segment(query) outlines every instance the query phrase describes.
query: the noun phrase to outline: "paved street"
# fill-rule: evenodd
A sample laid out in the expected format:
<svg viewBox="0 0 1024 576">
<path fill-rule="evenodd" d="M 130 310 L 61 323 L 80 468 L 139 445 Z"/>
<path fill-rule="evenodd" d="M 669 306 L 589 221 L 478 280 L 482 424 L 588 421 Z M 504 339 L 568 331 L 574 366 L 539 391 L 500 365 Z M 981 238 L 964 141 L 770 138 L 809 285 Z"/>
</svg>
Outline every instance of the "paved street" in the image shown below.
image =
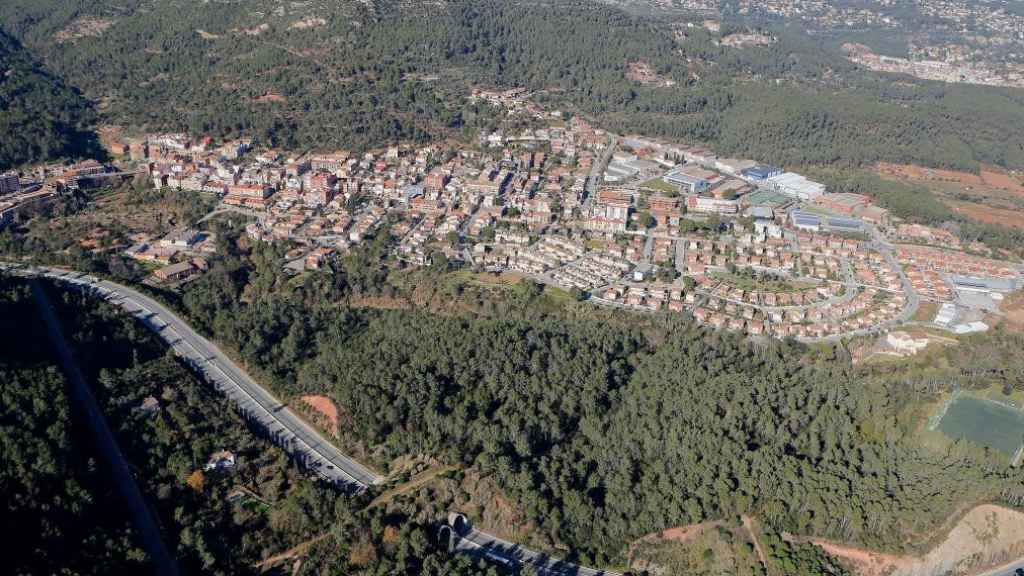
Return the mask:
<svg viewBox="0 0 1024 576">
<path fill-rule="evenodd" d="M 137 316 L 172 346 L 176 353 L 200 372 L 222 392 L 236 403 L 246 417 L 260 424 L 274 440 L 305 465 L 327 481 L 352 491 L 360 491 L 368 486 L 383 482 L 383 478 L 345 455 L 250 377 L 218 348 L 193 330 L 182 319 L 158 302 L 126 286 L 80 274 L 48 268 L 30 268 L 22 271 L 59 280 L 82 288 L 96 290 L 108 300 Z"/>
<path fill-rule="evenodd" d="M 349 491 L 360 491 L 369 486 L 382 483 L 385 479 L 342 453 L 250 377 L 218 348 L 193 330 L 177 315 L 155 300 L 131 288 L 83 274 L 56 269 L 18 266 L 0 263 L 0 267 L 23 275 L 48 277 L 83 289 L 94 291 L 137 317 L 169 343 L 178 354 L 238 405 L 246 416 L 261 425 L 271 437 L 305 465 L 327 481 Z M 621 576 L 613 572 L 579 566 L 523 547 L 466 525 L 456 539 L 454 549 L 460 552 L 477 555 L 507 567 L 531 566 L 542 576 Z M 983 574 L 986 576 L 1016 576 L 1016 570 L 1024 567 L 1023 560 Z M 915 298 L 900 317 L 912 312 L 917 303 Z"/>
<path fill-rule="evenodd" d="M 622 576 L 617 573 L 575 565 L 523 547 L 469 527 L 459 535 L 454 549 L 466 553 L 480 555 L 492 561 L 507 567 L 532 566 L 540 576 Z"/>
<path fill-rule="evenodd" d="M 585 186 L 586 195 L 582 207 L 584 213 L 588 212 L 593 203 L 596 198 L 598 190 L 603 180 L 604 171 L 610 161 L 615 150 L 618 137 L 609 133 L 609 143 L 603 150 L 599 159 L 595 161 L 592 167 Z"/>
<path fill-rule="evenodd" d="M 96 291 L 106 299 L 136 316 L 172 346 L 174 350 L 238 405 L 247 416 L 261 424 L 275 440 L 327 481 L 349 490 L 358 491 L 372 485 L 382 483 L 384 479 L 343 454 L 258 384 L 211 343 L 193 330 L 177 315 L 155 300 L 129 287 L 83 274 L 51 268 L 21 267 L 0 263 L 0 269 L 12 270 L 24 275 L 48 277 L 84 289 Z M 542 576 L 620 576 L 616 573 L 577 566 L 525 548 L 470 527 L 460 535 L 455 549 L 460 552 L 479 554 L 491 561 L 507 566 L 532 565 Z"/>
</svg>

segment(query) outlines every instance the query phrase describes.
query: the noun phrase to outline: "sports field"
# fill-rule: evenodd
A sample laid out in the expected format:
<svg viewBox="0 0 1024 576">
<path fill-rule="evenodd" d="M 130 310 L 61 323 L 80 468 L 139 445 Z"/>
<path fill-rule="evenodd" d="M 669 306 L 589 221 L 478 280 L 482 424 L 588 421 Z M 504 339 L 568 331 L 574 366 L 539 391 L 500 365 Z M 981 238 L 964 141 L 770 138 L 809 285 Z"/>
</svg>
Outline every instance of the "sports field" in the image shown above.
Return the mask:
<svg viewBox="0 0 1024 576">
<path fill-rule="evenodd" d="M 758 190 L 745 196 L 745 200 L 749 206 L 767 206 L 775 208 L 786 204 L 792 202 L 792 198 L 777 192 L 766 190 Z"/>
<path fill-rule="evenodd" d="M 996 402 L 964 395 L 954 398 L 939 423 L 938 429 L 952 439 L 967 439 L 977 444 L 997 450 L 1013 458 L 1024 443 L 1024 412 Z"/>
</svg>

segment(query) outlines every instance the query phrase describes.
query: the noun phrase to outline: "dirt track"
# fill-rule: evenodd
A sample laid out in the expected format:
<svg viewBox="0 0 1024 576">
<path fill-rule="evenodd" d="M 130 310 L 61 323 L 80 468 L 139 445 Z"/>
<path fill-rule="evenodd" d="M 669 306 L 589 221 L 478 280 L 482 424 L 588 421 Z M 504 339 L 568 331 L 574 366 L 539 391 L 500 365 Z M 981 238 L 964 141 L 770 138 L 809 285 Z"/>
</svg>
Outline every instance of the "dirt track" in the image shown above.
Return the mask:
<svg viewBox="0 0 1024 576">
<path fill-rule="evenodd" d="M 820 539 L 810 539 L 830 554 L 842 560 L 860 576 L 930 576 L 934 574 L 948 574 L 952 576 L 967 576 L 978 573 L 1024 554 L 1024 513 L 992 505 L 981 505 L 968 512 L 952 529 L 942 543 L 921 557 L 892 555 L 846 546 Z"/>
</svg>

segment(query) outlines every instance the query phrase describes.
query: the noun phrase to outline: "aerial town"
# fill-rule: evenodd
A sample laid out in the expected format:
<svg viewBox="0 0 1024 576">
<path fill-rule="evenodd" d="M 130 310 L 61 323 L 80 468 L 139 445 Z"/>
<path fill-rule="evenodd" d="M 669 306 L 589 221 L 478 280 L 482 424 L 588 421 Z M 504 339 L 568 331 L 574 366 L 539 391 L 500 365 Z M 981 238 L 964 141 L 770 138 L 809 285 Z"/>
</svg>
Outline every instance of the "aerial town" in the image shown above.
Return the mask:
<svg viewBox="0 0 1024 576">
<path fill-rule="evenodd" d="M 963 246 L 948 231 L 899 221 L 864 195 L 829 192 L 825 186 L 801 175 L 749 159 L 721 157 L 705 148 L 609 134 L 580 118 L 540 109 L 520 90 L 493 92 L 477 90 L 473 96 L 530 119 L 535 127 L 517 132 L 484 132 L 471 145 L 398 145 L 360 155 L 344 151 L 299 153 L 258 147 L 248 140 L 221 142 L 179 134 L 156 134 L 106 143 L 116 160 L 108 166 L 91 159 L 71 166 L 48 166 L 0 177 L 0 227 L 63 193 L 131 175 L 144 176 L 153 187 L 169 187 L 218 197 L 217 212 L 240 212 L 252 218 L 245 231 L 253 240 L 289 242 L 291 250 L 283 266 L 292 273 L 321 268 L 384 228 L 394 239 L 394 257 L 408 266 L 425 266 L 438 258 L 479 272 L 512 273 L 563 289 L 596 305 L 648 312 L 687 313 L 702 324 L 749 334 L 814 341 L 888 333 L 917 317 L 924 302 L 937 310 L 928 323 L 956 334 L 985 330 L 984 315 L 996 309 L 1003 296 L 1024 286 L 1021 266 L 985 253 L 982 246 Z M 201 275 L 215 246 L 211 233 L 182 228 L 163 238 L 140 238 L 123 253 L 155 268 L 147 283 L 172 287 Z"/>
<path fill-rule="evenodd" d="M 875 71 L 906 74 L 923 79 L 954 83 L 965 83 L 996 86 L 1024 87 L 1024 65 L 1011 63 L 998 67 L 994 67 L 984 62 L 967 62 L 962 45 L 941 49 L 922 50 L 915 58 L 902 58 L 876 54 L 869 47 L 856 43 L 846 43 L 842 47 L 850 60 Z"/>
<path fill-rule="evenodd" d="M 905 54 L 901 46 L 899 54 L 879 54 L 857 41 L 845 41 L 842 48 L 851 61 L 875 71 L 908 74 L 919 78 L 944 82 L 1016 87 L 1024 87 L 1024 66 L 1022 46 L 1024 27 L 1024 16 L 998 2 L 968 2 L 961 0 L 919 0 L 912 2 L 810 2 L 795 0 L 741 0 L 734 5 L 735 15 L 753 25 L 781 22 L 798 22 L 813 35 L 831 36 L 834 32 L 849 40 L 859 38 L 858 34 L 871 31 L 883 37 L 906 37 Z M 715 0 L 650 0 L 652 5 L 665 9 L 674 9 L 706 17 L 704 27 L 717 32 L 720 26 L 719 16 L 726 2 Z"/>
</svg>

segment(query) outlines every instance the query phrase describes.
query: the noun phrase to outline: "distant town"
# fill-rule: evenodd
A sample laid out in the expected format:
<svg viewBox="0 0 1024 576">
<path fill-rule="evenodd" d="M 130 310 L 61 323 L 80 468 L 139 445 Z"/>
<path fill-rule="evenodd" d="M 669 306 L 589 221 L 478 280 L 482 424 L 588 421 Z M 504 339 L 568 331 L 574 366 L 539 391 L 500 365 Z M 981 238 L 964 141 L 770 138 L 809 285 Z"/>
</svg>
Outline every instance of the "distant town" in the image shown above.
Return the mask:
<svg viewBox="0 0 1024 576">
<path fill-rule="evenodd" d="M 514 274 L 565 290 L 596 305 L 648 312 L 686 313 L 705 325 L 761 336 L 817 341 L 864 335 L 882 336 L 881 353 L 911 355 L 929 342 L 913 334 L 915 324 L 959 334 L 986 330 L 985 315 L 997 310 L 1003 296 L 1024 286 L 1021 265 L 1000 259 L 980 245 L 964 246 L 946 230 L 902 222 L 861 194 L 830 193 L 823 184 L 753 159 L 723 158 L 703 147 L 611 134 L 581 118 L 539 108 L 521 90 L 475 91 L 473 95 L 515 115 L 529 117 L 535 127 L 516 131 L 486 131 L 470 144 L 397 145 L 367 153 L 283 151 L 256 146 L 249 140 L 218 141 L 179 133 L 104 140 L 115 161 L 41 166 L 0 177 L 0 227 L 27 219 L 38 207 L 78 189 L 101 187 L 126 177 L 145 178 L 154 186 L 217 196 L 214 213 L 237 212 L 252 218 L 245 231 L 254 241 L 287 242 L 291 248 L 282 266 L 291 273 L 322 269 L 383 229 L 393 237 L 394 257 L 408 266 L 428 266 L 440 258 L 478 272 Z M 122 253 L 154 268 L 147 284 L 175 286 L 200 276 L 216 247 L 212 233 L 182 228 L 165 237 L 137 237 Z"/>
<path fill-rule="evenodd" d="M 871 70 L 906 74 L 920 78 L 945 82 L 1014 87 L 1024 87 L 1024 16 L 998 2 L 969 2 L 962 0 L 915 0 L 911 2 L 809 2 L 797 0 L 740 0 L 735 3 L 733 17 L 751 23 L 797 22 L 812 35 L 837 35 L 847 38 L 860 38 L 859 34 L 871 32 L 880 37 L 906 38 L 904 55 L 902 43 L 899 54 L 878 54 L 857 41 L 844 42 L 843 49 L 849 59 Z M 718 0 L 648 0 L 652 6 L 663 9 L 674 9 L 705 17 L 704 26 L 717 33 L 725 2 Z M 723 44 L 737 46 L 766 43 L 763 37 L 744 38 L 750 35 L 734 35 L 733 42 Z"/>
</svg>

